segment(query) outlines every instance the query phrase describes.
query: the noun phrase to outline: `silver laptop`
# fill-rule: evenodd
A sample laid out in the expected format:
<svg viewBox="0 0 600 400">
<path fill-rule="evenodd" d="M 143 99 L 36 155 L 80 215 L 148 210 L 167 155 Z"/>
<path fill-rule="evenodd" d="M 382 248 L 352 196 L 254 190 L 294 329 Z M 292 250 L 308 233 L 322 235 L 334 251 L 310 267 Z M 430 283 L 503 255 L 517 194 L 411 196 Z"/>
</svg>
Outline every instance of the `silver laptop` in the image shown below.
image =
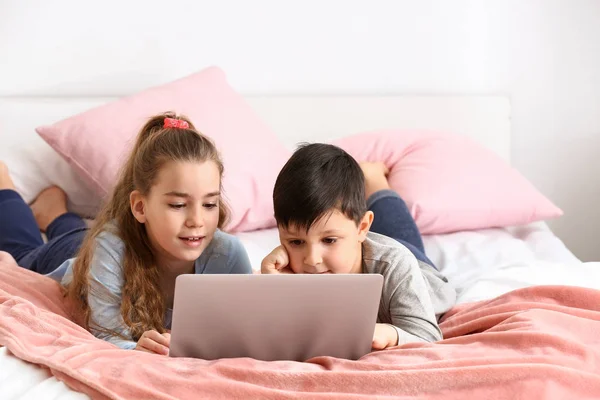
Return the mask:
<svg viewBox="0 0 600 400">
<path fill-rule="evenodd" d="M 382 290 L 383 276 L 376 274 L 327 274 L 243 275 L 239 274 L 205 275 L 184 274 L 178 277 L 176 282 L 171 332 L 170 357 L 192 357 L 210 360 L 222 358 L 247 357 L 266 361 L 281 360 L 303 361 L 318 356 L 328 356 L 350 359 L 358 359 L 370 351 Z"/>
</svg>

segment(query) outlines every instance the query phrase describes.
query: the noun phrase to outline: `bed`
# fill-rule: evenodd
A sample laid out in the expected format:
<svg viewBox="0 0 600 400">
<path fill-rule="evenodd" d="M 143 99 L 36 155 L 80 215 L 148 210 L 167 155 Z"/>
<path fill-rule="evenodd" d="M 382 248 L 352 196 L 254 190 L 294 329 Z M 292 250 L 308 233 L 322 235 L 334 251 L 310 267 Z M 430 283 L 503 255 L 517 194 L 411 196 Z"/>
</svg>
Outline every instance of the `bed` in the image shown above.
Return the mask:
<svg viewBox="0 0 600 400">
<path fill-rule="evenodd" d="M 510 101 L 502 96 L 246 96 L 248 102 L 290 149 L 302 141 L 331 141 L 359 131 L 382 128 L 446 130 L 466 135 L 510 162 Z M 543 221 L 525 225 L 430 235 L 424 237 L 427 254 L 457 289 L 459 304 L 492 299 L 517 289 L 540 285 L 569 285 L 600 290 L 600 266 L 595 263 L 581 263 Z M 34 131 L 35 127 L 61 119 L 112 100 L 112 98 L 6 98 L 0 98 L 0 159 L 7 163 L 17 185 L 26 199 L 31 200 L 39 190 L 51 182 L 78 192 L 88 206 L 95 196 L 67 163 L 58 156 Z M 65 384 L 48 369 L 20 359 L 2 346 L 0 350 L 0 399 L 79 399 L 88 397 Z M 237 233 L 250 256 L 253 267 L 259 268 L 262 257 L 279 243 L 276 228 Z M 70 204 L 72 208 L 83 213 L 91 211 L 81 204 Z M 407 111 L 398 114 L 398 108 Z"/>
</svg>

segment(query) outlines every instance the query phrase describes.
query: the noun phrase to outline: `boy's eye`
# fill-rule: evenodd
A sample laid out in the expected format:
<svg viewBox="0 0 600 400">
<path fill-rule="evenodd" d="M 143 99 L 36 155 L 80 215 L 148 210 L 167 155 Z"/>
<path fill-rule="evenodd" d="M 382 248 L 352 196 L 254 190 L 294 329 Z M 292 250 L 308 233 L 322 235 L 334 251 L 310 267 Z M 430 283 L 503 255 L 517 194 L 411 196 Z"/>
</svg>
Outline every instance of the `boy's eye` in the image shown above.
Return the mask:
<svg viewBox="0 0 600 400">
<path fill-rule="evenodd" d="M 178 204 L 169 204 L 169 207 L 175 209 L 180 209 L 186 206 L 184 205 L 186 204 L 180 203 L 176 203 Z"/>
<path fill-rule="evenodd" d="M 295 246 L 299 246 L 303 243 L 302 240 L 297 239 L 295 240 L 290 240 L 289 243 L 290 245 Z"/>
<path fill-rule="evenodd" d="M 324 241 L 323 242 L 327 244 L 333 244 L 337 242 L 337 238 L 326 238 L 322 240 Z"/>
<path fill-rule="evenodd" d="M 210 209 L 212 209 L 218 206 L 217 205 L 216 203 L 206 203 L 208 204 L 204 204 L 204 207 Z"/>
</svg>

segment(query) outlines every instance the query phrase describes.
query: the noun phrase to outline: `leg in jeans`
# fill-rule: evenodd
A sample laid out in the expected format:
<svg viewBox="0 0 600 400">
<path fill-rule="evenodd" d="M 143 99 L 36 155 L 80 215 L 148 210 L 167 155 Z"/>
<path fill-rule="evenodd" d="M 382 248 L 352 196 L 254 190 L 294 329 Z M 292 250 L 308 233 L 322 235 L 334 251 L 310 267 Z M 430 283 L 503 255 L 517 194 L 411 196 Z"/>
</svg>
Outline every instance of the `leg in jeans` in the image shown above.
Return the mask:
<svg viewBox="0 0 600 400">
<path fill-rule="evenodd" d="M 425 252 L 421 235 L 411 214 L 405 203 L 396 192 L 389 190 L 380 190 L 370 196 L 367 202 L 368 209 L 374 212 L 375 216 L 371 229 L 373 231 L 401 241 L 410 243 L 420 251 Z"/>
<path fill-rule="evenodd" d="M 76 256 L 85 236 L 86 226 L 83 220 L 78 215 L 67 212 L 67 196 L 59 187 L 50 187 L 40 193 L 30 207 L 41 230 L 46 232 L 48 242 L 32 251 L 21 260 L 22 264 L 32 270 L 42 274 L 53 272 L 65 261 Z"/>
<path fill-rule="evenodd" d="M 0 251 L 5 251 L 12 255 L 20 266 L 44 274 L 52 271 L 66 260 L 74 256 L 82 243 L 86 228 L 84 221 L 76 215 L 66 212 L 66 195 L 60 189 L 55 187 L 44 190 L 30 208 L 15 190 L 5 165 L 0 162 Z M 40 233 L 40 229 L 45 230 L 49 239 L 48 243 L 44 243 Z"/>
<path fill-rule="evenodd" d="M 21 266 L 21 260 L 32 251 L 44 244 L 38 225 L 30 208 L 18 193 L 10 189 L 4 189 L 0 191 L 0 251 L 8 252 Z M 27 268 L 28 266 L 22 265 Z"/>
<path fill-rule="evenodd" d="M 47 232 L 48 242 L 32 251 L 23 258 L 20 265 L 36 272 L 46 275 L 56 270 L 65 261 L 76 256 L 79 249 L 84 240 L 87 229 L 84 221 L 78 215 L 71 213 L 65 213 L 58 217 L 48 225 Z"/>
<path fill-rule="evenodd" d="M 49 241 L 55 240 L 57 238 L 74 230 L 84 230 L 88 228 L 82 218 L 79 215 L 69 212 L 61 215 L 52 221 L 48 226 L 46 230 L 46 235 Z"/>
<path fill-rule="evenodd" d="M 370 196 L 367 202 L 368 209 L 374 213 L 374 220 L 370 230 L 392 238 L 403 244 L 414 254 L 416 258 L 434 267 L 434 265 L 425 254 L 422 238 L 414 220 L 405 203 L 395 191 L 385 189 L 376 192 Z"/>
<path fill-rule="evenodd" d="M 434 265 L 425 254 L 424 247 L 421 235 L 412 216 L 405 203 L 396 192 L 392 191 L 389 186 L 386 175 L 388 171 L 382 163 L 362 163 L 361 167 L 365 176 L 365 187 L 368 209 L 374 213 L 374 220 L 370 230 L 394 239 L 401 243 L 410 250 L 417 259 L 426 263 L 434 267 Z"/>
</svg>

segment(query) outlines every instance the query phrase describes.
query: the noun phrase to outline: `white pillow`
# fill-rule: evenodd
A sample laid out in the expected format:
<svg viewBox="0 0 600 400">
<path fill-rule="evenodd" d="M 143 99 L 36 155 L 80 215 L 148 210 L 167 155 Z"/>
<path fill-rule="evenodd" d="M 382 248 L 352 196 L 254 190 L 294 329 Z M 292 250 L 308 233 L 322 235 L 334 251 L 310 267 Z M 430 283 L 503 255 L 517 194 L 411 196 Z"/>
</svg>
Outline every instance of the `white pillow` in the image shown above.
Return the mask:
<svg viewBox="0 0 600 400">
<path fill-rule="evenodd" d="M 51 123 L 112 100 L 110 99 L 36 99 L 2 98 L 0 102 L 0 160 L 6 163 L 8 167 L 17 190 L 28 204 L 34 200 L 39 192 L 50 185 L 56 185 L 62 188 L 67 193 L 69 200 L 69 210 L 86 216 L 95 214 L 100 201 L 65 161 L 35 132 L 35 128 L 41 125 Z"/>
</svg>

